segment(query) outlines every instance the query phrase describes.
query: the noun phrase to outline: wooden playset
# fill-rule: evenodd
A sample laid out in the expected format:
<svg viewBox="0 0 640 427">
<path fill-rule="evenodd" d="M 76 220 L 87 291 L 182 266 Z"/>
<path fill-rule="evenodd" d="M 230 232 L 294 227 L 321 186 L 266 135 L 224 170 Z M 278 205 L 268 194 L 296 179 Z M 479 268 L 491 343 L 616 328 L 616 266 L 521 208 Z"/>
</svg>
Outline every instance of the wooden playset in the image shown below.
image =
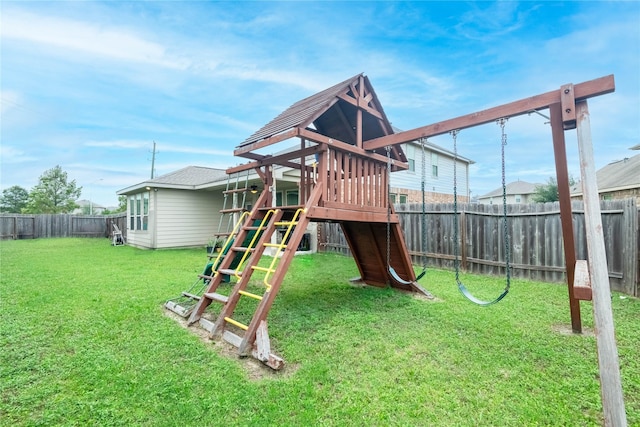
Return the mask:
<svg viewBox="0 0 640 427">
<path fill-rule="evenodd" d="M 430 296 L 418 283 L 405 243 L 399 220 L 389 199 L 389 173 L 409 168 L 401 144 L 447 133 L 455 134 L 464 129 L 549 108 L 559 193 L 572 326 L 575 332 L 581 332 L 580 299 L 593 300 L 599 339 L 606 341 L 605 348 L 614 347 L 608 279 L 588 118 L 587 99 L 615 91 L 613 75 L 574 85 L 569 83 L 556 90 L 496 107 L 395 134 L 367 76 L 360 74 L 296 103 L 248 138 L 234 150 L 234 155 L 248 159 L 248 163 L 228 169 L 228 175 L 254 170 L 262 179 L 262 191 L 250 212 L 244 212 L 242 207 L 226 208 L 224 213 L 237 215 L 238 219 L 224 246 L 225 250 L 213 257 L 209 270 L 198 277 L 204 285 L 202 293 L 183 293 L 181 301 L 171 300 L 165 306 L 187 318 L 190 325 L 198 323 L 210 333 L 211 338 L 220 338 L 238 348 L 239 356 L 252 355 L 274 369 L 282 368 L 284 360 L 272 353 L 267 328 L 267 317 L 293 257 L 310 221 L 340 223 L 364 283 L 379 287 L 389 286 Z M 564 134 L 566 130 L 578 129 L 589 253 L 589 260 L 576 260 Z M 299 204 L 294 206 L 275 206 L 273 169 L 277 167 L 291 168 L 299 174 Z M 235 278 L 235 284 L 226 296 L 220 290 L 220 284 L 229 277 Z M 275 150 L 278 144 L 296 138 L 300 141 L 293 149 Z M 205 311 L 213 304 L 219 305 L 214 318 L 206 318 Z M 457 280 L 466 296 L 482 306 L 494 303 L 475 300 Z M 228 193 L 249 191 L 237 187 L 226 189 Z M 615 390 L 607 395 L 618 400 Z M 267 249 L 271 257 L 262 258 Z M 271 237 L 278 233 L 281 241 Z M 498 300 L 508 292 L 508 286 Z M 263 279 L 257 287 L 256 279 Z"/>
</svg>

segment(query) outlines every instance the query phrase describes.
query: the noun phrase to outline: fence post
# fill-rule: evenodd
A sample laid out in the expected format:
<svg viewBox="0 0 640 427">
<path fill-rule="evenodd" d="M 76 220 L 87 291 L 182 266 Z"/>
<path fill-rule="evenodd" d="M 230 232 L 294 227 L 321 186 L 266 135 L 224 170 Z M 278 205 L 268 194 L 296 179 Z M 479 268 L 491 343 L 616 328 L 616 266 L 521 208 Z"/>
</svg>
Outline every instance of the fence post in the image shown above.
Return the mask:
<svg viewBox="0 0 640 427">
<path fill-rule="evenodd" d="M 640 248 L 638 247 L 639 237 L 638 209 L 635 199 L 629 199 L 624 201 L 623 211 L 622 240 L 621 244 L 623 260 L 623 284 L 624 292 L 629 295 L 638 296 L 638 279 L 639 261 L 638 252 Z"/>
<path fill-rule="evenodd" d="M 461 250 L 460 254 L 461 258 L 461 267 L 463 271 L 467 272 L 467 236 L 466 229 L 467 231 L 466 220 L 466 207 L 462 207 L 464 208 L 460 212 L 460 219 L 459 223 L 460 229 L 460 236 Z"/>
</svg>

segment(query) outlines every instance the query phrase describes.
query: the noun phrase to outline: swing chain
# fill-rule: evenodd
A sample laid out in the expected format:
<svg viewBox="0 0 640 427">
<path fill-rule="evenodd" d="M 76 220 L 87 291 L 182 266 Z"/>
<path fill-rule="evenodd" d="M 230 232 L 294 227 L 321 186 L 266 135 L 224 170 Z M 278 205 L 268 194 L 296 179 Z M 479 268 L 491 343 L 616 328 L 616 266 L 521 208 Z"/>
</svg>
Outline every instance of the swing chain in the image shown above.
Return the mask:
<svg viewBox="0 0 640 427">
<path fill-rule="evenodd" d="M 420 140 L 422 152 L 422 172 L 421 176 L 422 210 L 421 224 L 422 232 L 422 241 L 421 241 L 423 257 L 423 269 L 426 269 L 428 260 L 427 259 L 427 244 L 426 221 L 426 201 L 425 197 L 426 175 L 426 162 L 425 145 L 426 141 L 423 137 Z"/>
<path fill-rule="evenodd" d="M 454 153 L 453 172 L 454 213 L 453 223 L 454 233 L 453 243 L 454 249 L 454 259 L 455 279 L 458 284 L 459 282 L 459 262 L 458 221 L 457 187 L 457 164 L 458 160 L 457 145 L 457 136 L 460 130 L 453 130 L 449 132 L 452 136 Z"/>
<path fill-rule="evenodd" d="M 502 174 L 503 206 L 503 222 L 504 244 L 505 257 L 506 279 L 507 290 L 510 285 L 510 278 L 511 274 L 510 261 L 511 256 L 510 249 L 510 245 L 507 220 L 507 206 L 506 183 L 505 160 L 505 148 L 507 144 L 507 135 L 505 131 L 505 125 L 509 118 L 505 117 L 497 120 L 496 123 L 501 127 L 501 170 Z"/>
</svg>

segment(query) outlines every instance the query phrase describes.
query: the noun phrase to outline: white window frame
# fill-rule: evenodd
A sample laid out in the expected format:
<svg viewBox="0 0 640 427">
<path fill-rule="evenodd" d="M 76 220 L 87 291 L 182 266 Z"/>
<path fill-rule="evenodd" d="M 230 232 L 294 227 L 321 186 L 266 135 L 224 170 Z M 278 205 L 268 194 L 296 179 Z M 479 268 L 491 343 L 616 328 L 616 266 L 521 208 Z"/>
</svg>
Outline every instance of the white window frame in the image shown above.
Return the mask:
<svg viewBox="0 0 640 427">
<path fill-rule="evenodd" d="M 148 226 L 149 206 L 150 194 L 149 190 L 141 193 L 137 193 L 129 196 L 129 229 L 135 231 L 148 231 Z"/>
<path fill-rule="evenodd" d="M 439 157 L 437 153 L 433 152 L 431 154 L 431 174 L 432 178 L 438 178 L 439 171 L 438 170 L 438 159 Z"/>
</svg>

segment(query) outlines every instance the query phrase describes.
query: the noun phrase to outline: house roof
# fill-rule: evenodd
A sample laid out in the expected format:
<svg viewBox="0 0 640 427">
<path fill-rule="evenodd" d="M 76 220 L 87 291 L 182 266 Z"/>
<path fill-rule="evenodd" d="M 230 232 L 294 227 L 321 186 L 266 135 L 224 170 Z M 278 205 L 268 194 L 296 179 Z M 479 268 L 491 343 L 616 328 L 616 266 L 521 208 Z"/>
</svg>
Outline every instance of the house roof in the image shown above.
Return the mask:
<svg viewBox="0 0 640 427">
<path fill-rule="evenodd" d="M 197 190 L 208 186 L 212 183 L 222 181 L 227 179 L 226 170 L 196 166 L 189 166 L 173 172 L 151 179 L 142 182 L 118 191 L 117 194 L 121 195 L 136 192 L 145 187 L 166 188 L 170 188 L 192 190 Z"/>
<path fill-rule="evenodd" d="M 82 200 L 77 200 L 76 203 L 80 208 L 87 207 L 91 207 L 94 209 L 106 209 L 105 207 L 101 205 L 86 199 L 80 199 Z"/>
<path fill-rule="evenodd" d="M 367 100 L 370 107 L 382 116 L 382 124 L 378 123 L 378 118 L 369 114 L 363 114 L 363 141 L 394 132 L 368 79 L 362 72 L 346 80 L 297 102 L 292 105 L 241 143 L 239 148 L 284 132 L 297 127 L 308 128 L 312 126 L 320 133 L 351 144 L 355 144 L 355 135 L 352 131 L 356 125 L 356 115 L 357 107 L 343 98 L 348 97 L 355 99 L 361 94 L 353 94 L 358 90 L 363 91 L 363 97 Z M 364 87 L 355 89 L 361 79 L 363 79 Z"/>
<path fill-rule="evenodd" d="M 613 162 L 603 167 L 596 172 L 597 185 L 600 193 L 632 188 L 640 188 L 640 154 L 632 157 Z M 582 189 L 579 183 L 572 188 L 572 194 L 582 194 Z"/>
<path fill-rule="evenodd" d="M 518 180 L 518 181 L 513 182 L 506 184 L 506 195 L 514 195 L 518 194 L 522 195 L 531 194 L 535 193 L 535 189 L 538 184 L 534 184 L 527 182 Z M 479 197 L 480 199 L 499 196 L 502 196 L 503 192 L 502 186 L 499 188 Z"/>
</svg>

